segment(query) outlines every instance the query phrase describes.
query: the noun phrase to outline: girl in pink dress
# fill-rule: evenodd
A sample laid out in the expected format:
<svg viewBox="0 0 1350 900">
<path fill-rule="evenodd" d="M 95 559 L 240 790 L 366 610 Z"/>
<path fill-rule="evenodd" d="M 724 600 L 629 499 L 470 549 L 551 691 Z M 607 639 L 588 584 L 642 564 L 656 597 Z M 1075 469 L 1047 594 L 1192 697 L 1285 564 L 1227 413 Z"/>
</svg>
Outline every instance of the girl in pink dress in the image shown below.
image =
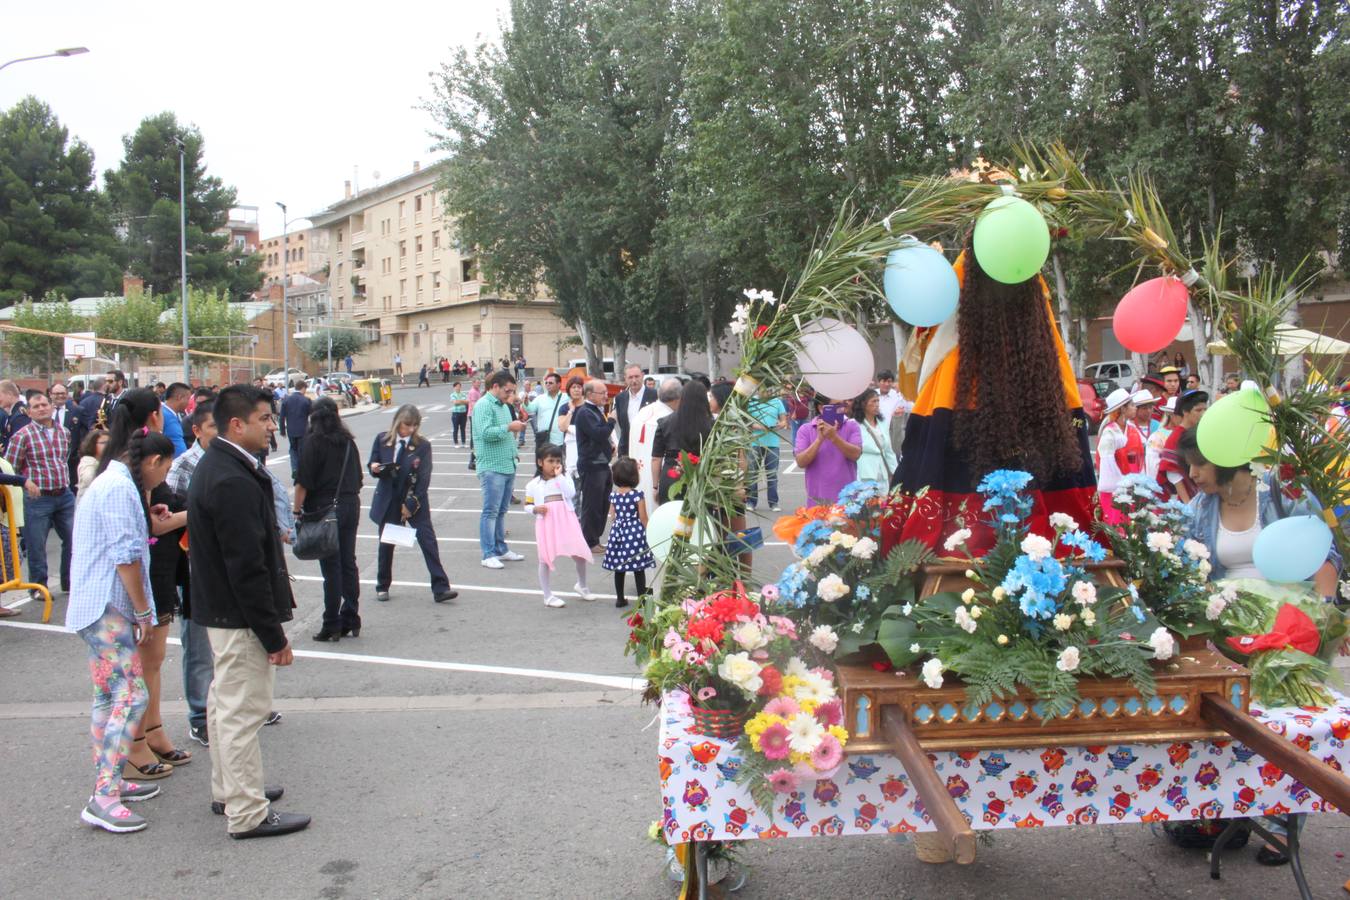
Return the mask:
<svg viewBox="0 0 1350 900">
<path fill-rule="evenodd" d="M 586 584 L 586 567 L 592 556 L 572 504 L 576 489 L 572 479 L 564 474 L 563 449 L 555 444 L 544 444 L 536 453 L 540 474 L 529 482 L 525 490 L 525 512 L 534 514 L 539 578 L 545 605 L 553 609 L 566 606 L 564 599 L 553 594 L 550 585 L 550 578 L 556 560 L 560 557 L 573 557 L 578 579 L 573 590 L 584 600 L 595 599 Z"/>
</svg>

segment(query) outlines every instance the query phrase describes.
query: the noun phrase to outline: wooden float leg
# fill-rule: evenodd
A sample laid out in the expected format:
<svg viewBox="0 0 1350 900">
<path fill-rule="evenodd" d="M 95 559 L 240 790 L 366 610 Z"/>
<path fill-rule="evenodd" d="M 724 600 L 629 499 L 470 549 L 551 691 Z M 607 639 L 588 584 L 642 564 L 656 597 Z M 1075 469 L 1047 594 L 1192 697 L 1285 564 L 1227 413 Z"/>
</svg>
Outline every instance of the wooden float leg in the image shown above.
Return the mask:
<svg viewBox="0 0 1350 900">
<path fill-rule="evenodd" d="M 976 839 L 973 831 L 953 800 L 901 711 L 891 704 L 881 709 L 882 730 L 891 745 L 891 751 L 900 761 L 924 804 L 951 856 L 959 864 L 970 864 L 976 859 Z"/>
<path fill-rule="evenodd" d="M 1346 815 L 1350 815 L 1350 778 L 1284 739 L 1232 705 L 1228 700 L 1214 693 L 1206 693 L 1201 696 L 1201 714 L 1207 721 L 1223 730 L 1299 781 Z"/>
</svg>

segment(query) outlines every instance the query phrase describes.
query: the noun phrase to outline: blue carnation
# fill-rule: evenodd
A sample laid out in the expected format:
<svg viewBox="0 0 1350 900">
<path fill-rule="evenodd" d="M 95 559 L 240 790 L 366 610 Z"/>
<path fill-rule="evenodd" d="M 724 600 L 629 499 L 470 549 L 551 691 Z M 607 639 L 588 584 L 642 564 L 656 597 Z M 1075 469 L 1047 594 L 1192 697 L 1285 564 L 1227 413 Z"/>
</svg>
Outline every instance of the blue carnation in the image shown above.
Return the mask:
<svg viewBox="0 0 1350 900">
<path fill-rule="evenodd" d="M 1052 557 L 1033 561 L 1029 556 L 1023 555 L 1018 558 L 1005 577 L 1002 586 L 1009 594 L 1018 597 L 1021 609 L 1026 616 L 1037 619 L 1046 619 L 1053 616 L 1058 607 L 1057 599 L 1067 586 L 1067 575 L 1062 565 Z"/>
<path fill-rule="evenodd" d="M 1025 489 L 1030 483 L 1033 476 L 1028 472 L 1016 470 L 997 470 L 986 475 L 981 481 L 977 488 L 978 492 L 985 495 L 1001 495 L 1006 496 L 1018 493 Z"/>
<path fill-rule="evenodd" d="M 859 600 L 865 601 L 869 599 L 871 595 L 871 590 L 866 584 L 859 584 L 855 590 L 855 594 Z"/>
</svg>

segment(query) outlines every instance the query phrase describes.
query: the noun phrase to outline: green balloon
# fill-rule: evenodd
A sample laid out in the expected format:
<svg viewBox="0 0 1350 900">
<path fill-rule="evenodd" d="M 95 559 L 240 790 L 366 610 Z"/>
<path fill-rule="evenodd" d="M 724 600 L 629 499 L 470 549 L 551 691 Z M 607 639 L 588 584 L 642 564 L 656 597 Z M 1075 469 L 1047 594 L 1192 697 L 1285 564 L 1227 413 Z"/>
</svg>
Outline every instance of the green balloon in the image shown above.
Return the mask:
<svg viewBox="0 0 1350 900">
<path fill-rule="evenodd" d="M 1261 454 L 1271 441 L 1271 422 L 1269 409 L 1263 396 L 1258 391 L 1247 389 L 1224 396 L 1204 413 L 1197 428 L 1196 436 L 1198 447 L 1207 460 L 1216 465 L 1226 467 L 1237 467 L 1245 465 Z"/>
<path fill-rule="evenodd" d="M 997 281 L 1016 285 L 1038 274 L 1048 257 L 1050 246 L 1049 228 L 1037 208 L 1023 199 L 1011 196 L 1001 196 L 990 202 L 979 215 L 974 229 L 973 248 L 977 261 L 984 272 Z"/>
</svg>

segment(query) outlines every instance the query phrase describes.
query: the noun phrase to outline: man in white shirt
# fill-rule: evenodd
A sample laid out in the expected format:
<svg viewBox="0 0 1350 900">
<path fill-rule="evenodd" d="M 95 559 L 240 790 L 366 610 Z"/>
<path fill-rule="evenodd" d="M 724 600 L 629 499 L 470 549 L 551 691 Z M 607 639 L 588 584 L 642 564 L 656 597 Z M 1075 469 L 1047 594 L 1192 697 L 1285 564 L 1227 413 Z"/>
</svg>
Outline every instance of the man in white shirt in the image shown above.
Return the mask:
<svg viewBox="0 0 1350 900">
<path fill-rule="evenodd" d="M 894 372 L 886 370 L 877 374 L 877 381 L 879 397 L 879 414 L 888 431 L 892 447 L 899 456 L 903 442 L 905 425 L 909 414 L 912 410 L 914 404 L 895 388 L 896 377 Z"/>
<path fill-rule="evenodd" d="M 652 482 L 651 464 L 652 446 L 657 426 L 660 420 L 672 414 L 679 405 L 682 389 L 682 383 L 677 378 L 667 378 L 661 384 L 657 392 L 657 400 L 640 410 L 632 425 L 633 433 L 629 446 L 631 457 L 638 463 L 640 480 L 639 488 L 645 495 L 648 513 L 655 509 L 656 487 Z"/>
</svg>

